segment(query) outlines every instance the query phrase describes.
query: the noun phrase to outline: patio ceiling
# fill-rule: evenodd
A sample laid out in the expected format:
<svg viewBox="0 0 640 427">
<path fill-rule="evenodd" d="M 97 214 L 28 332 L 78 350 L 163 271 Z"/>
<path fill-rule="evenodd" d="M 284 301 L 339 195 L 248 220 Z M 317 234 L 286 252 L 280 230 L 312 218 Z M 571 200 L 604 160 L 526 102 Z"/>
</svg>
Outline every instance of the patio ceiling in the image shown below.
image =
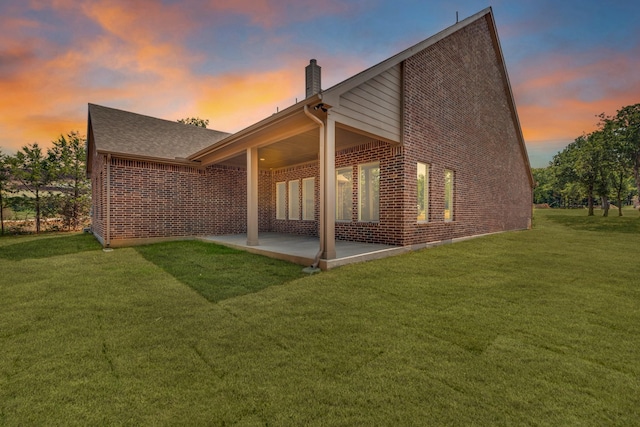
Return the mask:
<svg viewBox="0 0 640 427">
<path fill-rule="evenodd" d="M 259 169 L 276 169 L 318 160 L 319 158 L 319 134 L 318 127 L 278 141 L 262 147 L 258 148 L 259 165 Z M 354 132 L 344 128 L 336 127 L 336 150 L 338 151 L 366 143 L 372 140 L 372 137 Z M 246 152 L 244 151 L 239 154 L 218 163 L 230 166 L 241 167 L 246 167 Z"/>
</svg>

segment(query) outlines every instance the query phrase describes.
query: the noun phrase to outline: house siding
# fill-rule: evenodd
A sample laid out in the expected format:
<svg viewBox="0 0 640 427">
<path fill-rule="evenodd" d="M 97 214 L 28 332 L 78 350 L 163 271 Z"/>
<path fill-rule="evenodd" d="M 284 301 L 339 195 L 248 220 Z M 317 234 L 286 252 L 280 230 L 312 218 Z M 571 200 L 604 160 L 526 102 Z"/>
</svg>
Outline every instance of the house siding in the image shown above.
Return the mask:
<svg viewBox="0 0 640 427">
<path fill-rule="evenodd" d="M 395 142 L 399 142 L 401 138 L 402 81 L 401 65 L 396 65 L 353 89 L 341 95 L 339 106 L 334 109 L 337 113 L 346 118 L 350 119 L 347 124 L 357 127 L 365 127 L 371 132 L 384 135 Z"/>
</svg>

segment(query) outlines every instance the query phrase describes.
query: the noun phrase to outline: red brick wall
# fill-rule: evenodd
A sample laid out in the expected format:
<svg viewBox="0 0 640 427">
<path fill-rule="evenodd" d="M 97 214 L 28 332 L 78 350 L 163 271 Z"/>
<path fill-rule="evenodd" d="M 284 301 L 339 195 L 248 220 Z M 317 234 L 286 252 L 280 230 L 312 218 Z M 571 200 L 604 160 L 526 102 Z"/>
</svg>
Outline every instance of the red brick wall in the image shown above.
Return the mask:
<svg viewBox="0 0 640 427">
<path fill-rule="evenodd" d="M 403 221 L 405 228 L 403 240 L 404 244 L 443 240 L 472 235 L 506 230 L 527 228 L 531 217 L 532 191 L 529 184 L 525 161 L 520 148 L 498 57 L 485 20 L 479 20 L 408 59 L 404 64 L 404 107 L 405 195 Z M 430 164 L 430 224 L 416 224 L 415 207 L 417 198 L 416 179 L 416 165 L 417 161 Z M 454 222 L 448 223 L 443 222 L 444 184 L 444 169 L 454 170 Z"/>
<path fill-rule="evenodd" d="M 88 161 L 92 162 L 92 171 L 91 180 L 92 190 L 91 229 L 93 234 L 103 241 L 104 238 L 106 217 L 106 213 L 105 209 L 106 205 L 106 160 L 104 155 L 99 155 L 93 150 L 91 157 Z"/>
<path fill-rule="evenodd" d="M 110 227 L 110 241 L 124 239 L 230 234 L 246 232 L 246 173 L 244 169 L 213 166 L 203 170 L 186 166 L 172 165 L 112 158 L 111 162 Z M 94 232 L 104 239 L 106 224 L 106 168 L 98 168 L 95 162 L 93 171 L 94 221 Z"/>
<path fill-rule="evenodd" d="M 401 208 L 403 200 L 403 192 L 402 188 L 404 184 L 401 147 L 395 147 L 383 142 L 373 141 L 366 144 L 336 152 L 336 169 L 351 166 L 353 179 L 352 184 L 352 216 L 351 221 L 345 222 L 341 221 L 336 223 L 335 235 L 337 239 L 381 244 L 402 245 L 402 215 Z M 358 217 L 358 165 L 366 164 L 379 161 L 380 171 L 379 222 L 359 222 Z"/>
</svg>

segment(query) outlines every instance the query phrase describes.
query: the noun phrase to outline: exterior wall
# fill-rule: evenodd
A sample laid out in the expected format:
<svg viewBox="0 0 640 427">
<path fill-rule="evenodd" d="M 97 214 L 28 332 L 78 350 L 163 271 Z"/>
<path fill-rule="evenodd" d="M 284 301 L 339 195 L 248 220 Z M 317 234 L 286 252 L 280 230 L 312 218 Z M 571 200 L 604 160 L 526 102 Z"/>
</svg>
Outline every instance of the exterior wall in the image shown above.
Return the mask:
<svg viewBox="0 0 640 427">
<path fill-rule="evenodd" d="M 246 232 L 246 173 L 244 169 L 214 166 L 201 170 L 193 167 L 111 158 L 110 223 L 110 241 L 115 246 L 118 240 L 183 237 L 242 233 Z M 92 172 L 94 206 L 93 231 L 104 243 L 106 236 L 106 163 L 100 167 L 100 160 L 95 160 Z M 96 158 L 104 160 L 104 155 Z"/>
<path fill-rule="evenodd" d="M 92 162 L 92 172 L 91 176 L 92 194 L 91 225 L 92 233 L 102 242 L 104 242 L 106 218 L 106 161 L 105 156 L 99 155 L 93 151 L 91 157 L 88 161 Z"/>
<path fill-rule="evenodd" d="M 532 190 L 528 179 L 526 163 L 518 141 L 518 135 L 509 106 L 508 92 L 503 80 L 503 71 L 486 20 L 482 18 L 412 57 L 404 62 L 404 91 L 405 95 L 404 131 L 405 168 L 404 173 L 404 235 L 402 241 L 406 245 L 501 231 L 528 228 L 531 218 Z M 430 223 L 417 224 L 415 208 L 417 198 L 416 179 L 416 161 L 430 164 Z M 444 169 L 454 170 L 454 221 L 444 223 Z"/>
<path fill-rule="evenodd" d="M 402 148 L 390 145 L 383 142 L 373 141 L 366 144 L 340 151 L 336 153 L 336 168 L 352 167 L 353 184 L 352 197 L 352 216 L 351 221 L 342 221 L 336 222 L 335 234 L 337 239 L 370 243 L 380 243 L 394 245 L 402 245 L 402 211 L 403 193 L 402 189 L 404 182 L 403 177 Z M 358 165 L 379 161 L 380 168 L 379 199 L 379 222 L 359 222 L 358 217 Z"/>
</svg>

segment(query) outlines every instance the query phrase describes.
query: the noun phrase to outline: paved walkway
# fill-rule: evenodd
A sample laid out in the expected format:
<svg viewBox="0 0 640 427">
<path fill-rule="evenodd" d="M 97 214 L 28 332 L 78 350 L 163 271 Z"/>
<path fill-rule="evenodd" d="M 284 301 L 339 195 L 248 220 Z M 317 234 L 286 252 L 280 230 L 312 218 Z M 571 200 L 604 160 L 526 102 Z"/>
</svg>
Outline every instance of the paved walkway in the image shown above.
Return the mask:
<svg viewBox="0 0 640 427">
<path fill-rule="evenodd" d="M 312 264 L 319 249 L 319 237 L 302 236 L 280 233 L 263 232 L 259 234 L 259 246 L 248 246 L 246 242 L 247 238 L 246 234 L 240 234 L 217 236 L 208 236 L 202 239 L 223 245 L 240 249 L 255 253 L 285 260 L 307 266 Z M 320 260 L 320 267 L 324 270 L 352 263 L 387 257 L 408 251 L 409 248 L 394 246 L 343 241 L 336 240 L 336 260 Z"/>
</svg>

